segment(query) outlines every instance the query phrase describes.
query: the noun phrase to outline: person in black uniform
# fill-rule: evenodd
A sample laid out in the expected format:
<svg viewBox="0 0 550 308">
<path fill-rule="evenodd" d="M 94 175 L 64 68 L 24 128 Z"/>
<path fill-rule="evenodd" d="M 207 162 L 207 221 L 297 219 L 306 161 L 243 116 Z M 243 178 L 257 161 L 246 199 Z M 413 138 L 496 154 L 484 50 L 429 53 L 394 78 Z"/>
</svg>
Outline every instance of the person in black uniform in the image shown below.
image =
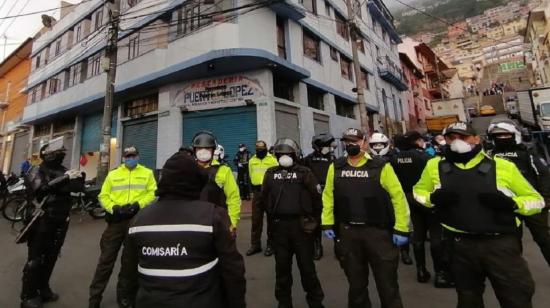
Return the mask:
<svg viewBox="0 0 550 308">
<path fill-rule="evenodd" d="M 247 148 L 245 144 L 239 144 L 239 152 L 235 156 L 234 163 L 237 167 L 238 174 L 237 179 L 240 191 L 240 195 L 242 200 L 250 200 L 250 181 L 248 163 L 251 157 L 251 155 Z"/>
<path fill-rule="evenodd" d="M 170 308 L 190 307 L 227 308 L 245 308 L 245 292 L 246 288 L 244 260 L 237 250 L 235 240 L 230 231 L 230 221 L 226 210 L 211 203 L 199 200 L 202 189 L 208 180 L 208 176 L 195 162 L 191 156 L 181 153 L 175 153 L 165 164 L 162 170 L 157 193 L 160 199 L 156 204 L 140 211 L 129 229 L 128 246 L 132 253 L 138 256 L 139 287 L 135 308 L 161 307 Z"/>
<path fill-rule="evenodd" d="M 70 193 L 84 191 L 84 178 L 82 173 L 77 170 L 68 171 L 62 164 L 66 151 L 63 145 L 63 136 L 52 140 L 49 144 L 42 147 L 40 151 L 40 157 L 43 161 L 40 166 L 31 168 L 27 175 L 26 182 L 31 194 L 40 202 L 44 202 L 43 208 L 44 214 L 35 220 L 27 233 L 26 238 L 28 249 L 28 258 L 23 270 L 21 302 L 21 308 L 40 308 L 43 303 L 57 301 L 59 296 L 50 289 L 49 281 L 68 230 L 70 210 L 72 205 Z M 54 186 L 52 182 L 57 182 Z"/>
<path fill-rule="evenodd" d="M 335 159 L 333 151 L 335 139 L 330 133 L 323 133 L 314 136 L 312 139 L 312 146 L 314 151 L 305 157 L 303 161 L 306 167 L 310 168 L 320 186 L 320 195 L 324 186 L 329 166 Z M 314 260 L 320 260 L 323 255 L 323 250 L 321 238 L 322 236 L 322 230 L 319 226 L 315 233 L 314 246 Z M 322 204 L 319 204 L 319 208 L 322 208 Z M 321 202 L 320 197 L 318 202 Z M 317 218 L 320 222 L 320 217 Z"/>
<path fill-rule="evenodd" d="M 321 208 L 319 200 L 318 184 L 312 171 L 306 167 L 297 164 L 299 148 L 295 141 L 283 138 L 278 140 L 274 146 L 274 153 L 278 160 L 279 166 L 268 169 L 264 177 L 261 196 L 265 201 L 270 221 L 271 237 L 275 254 L 276 270 L 276 277 L 275 296 L 279 303 L 278 308 L 293 308 L 291 295 L 292 283 L 292 258 L 295 253 L 301 277 L 302 285 L 307 294 L 306 298 L 310 308 L 321 308 L 324 295 L 317 275 L 313 258 L 313 249 L 314 233 L 318 226 L 318 222 L 315 217 L 320 217 Z"/>
<path fill-rule="evenodd" d="M 406 195 L 410 210 L 413 227 L 412 241 L 414 254 L 417 268 L 417 281 L 421 283 L 427 283 L 431 276 L 426 267 L 425 243 L 427 239 L 428 231 L 430 235 L 430 249 L 436 274 L 434 284 L 437 288 L 451 287 L 448 271 L 448 266 L 444 263 L 442 240 L 442 228 L 438 219 L 434 211 L 423 206 L 414 199 L 412 191 L 413 186 L 418 182 L 427 163 L 431 157 L 423 151 L 425 141 L 417 131 L 409 131 L 404 136 L 403 142 L 399 144 L 399 152 L 390 161 Z"/>
<path fill-rule="evenodd" d="M 522 174 L 527 180 L 545 199 L 547 206 L 541 213 L 530 216 L 520 216 L 530 231 L 535 241 L 539 247 L 546 261 L 550 266 L 550 235 L 548 223 L 548 206 L 550 199 L 550 174 L 547 163 L 542 156 L 538 154 L 535 150 L 526 146 L 522 142 L 521 132 L 511 120 L 502 120 L 492 123 L 489 127 L 488 134 L 495 148 L 487 153 L 493 156 L 508 159 L 516 165 Z"/>
</svg>

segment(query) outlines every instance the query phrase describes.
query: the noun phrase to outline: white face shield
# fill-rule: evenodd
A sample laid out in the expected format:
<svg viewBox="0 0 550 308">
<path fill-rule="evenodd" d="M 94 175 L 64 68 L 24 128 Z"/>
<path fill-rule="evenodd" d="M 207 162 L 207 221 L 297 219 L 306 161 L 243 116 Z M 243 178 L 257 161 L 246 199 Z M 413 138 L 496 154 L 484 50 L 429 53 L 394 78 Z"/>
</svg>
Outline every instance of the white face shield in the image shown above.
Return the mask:
<svg viewBox="0 0 550 308">
<path fill-rule="evenodd" d="M 488 129 L 489 134 L 490 134 L 497 129 L 501 131 L 503 130 L 507 132 L 507 133 L 514 134 L 514 136 L 516 144 L 521 144 L 522 142 L 522 138 L 521 133 L 517 128 L 515 125 L 509 123 L 503 122 L 498 122 L 500 123 L 496 123 L 490 124 L 490 125 Z"/>
<path fill-rule="evenodd" d="M 55 138 L 48 142 L 48 146 L 46 148 L 43 152 L 43 154 L 48 154 L 57 151 L 61 150 L 65 150 L 64 143 L 64 137 L 62 136 L 60 137 Z"/>
</svg>

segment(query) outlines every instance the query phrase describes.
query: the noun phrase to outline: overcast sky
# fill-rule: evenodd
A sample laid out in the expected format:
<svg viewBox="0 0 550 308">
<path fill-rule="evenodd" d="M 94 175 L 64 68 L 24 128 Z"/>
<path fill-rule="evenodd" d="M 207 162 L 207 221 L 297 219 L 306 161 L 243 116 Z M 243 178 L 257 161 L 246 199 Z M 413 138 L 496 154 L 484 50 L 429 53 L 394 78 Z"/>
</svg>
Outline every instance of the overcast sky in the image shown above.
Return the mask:
<svg viewBox="0 0 550 308">
<path fill-rule="evenodd" d="M 2 59 L 18 47 L 26 38 L 31 37 L 42 27 L 41 16 L 43 14 L 51 15 L 58 19 L 59 15 L 59 9 L 56 10 L 32 15 L 9 19 L 0 19 L 0 59 Z M 34 12 L 58 8 L 62 5 L 60 0 L 0 0 L 0 18 Z M 73 3 L 81 2 L 79 0 L 66 0 L 66 2 Z M 4 34 L 7 38 L 7 44 L 5 44 Z M 4 46 L 6 53 L 4 56 Z"/>
</svg>

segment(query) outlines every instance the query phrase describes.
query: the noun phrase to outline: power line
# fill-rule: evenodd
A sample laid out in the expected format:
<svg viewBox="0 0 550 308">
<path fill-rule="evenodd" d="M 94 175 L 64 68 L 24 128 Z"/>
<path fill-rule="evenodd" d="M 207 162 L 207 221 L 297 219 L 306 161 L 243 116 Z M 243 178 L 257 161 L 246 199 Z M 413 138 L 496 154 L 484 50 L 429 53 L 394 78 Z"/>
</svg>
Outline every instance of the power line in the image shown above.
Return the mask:
<svg viewBox="0 0 550 308">
<path fill-rule="evenodd" d="M 49 12 L 66 8 L 80 5 L 80 4 L 92 1 L 94 0 L 82 0 L 81 2 L 73 4 L 70 4 L 54 8 L 37 11 L 35 11 L 27 13 L 8 16 L 0 17 L 0 20 L 5 20 L 20 17 L 28 16 L 43 13 Z M 7 13 L 9 14 L 11 11 Z"/>
<path fill-rule="evenodd" d="M 13 24 L 16 20 L 18 18 L 13 18 L 4 31 L 3 34 L 4 36 L 8 31 L 9 29 Z M 27 0 L 23 6 L 21 8 L 18 13 L 19 14 L 26 8 L 30 1 L 31 0 Z"/>
<path fill-rule="evenodd" d="M 8 11 L 7 15 L 8 14 L 9 15 L 16 5 L 17 4 L 17 0 L 14 0 L 14 3 L 13 4 Z M 3 25 L 4 21 L 1 17 L 0 20 L 1 20 L 0 23 L 0 28 Z"/>
<path fill-rule="evenodd" d="M 4 0 L 0 5 L 0 12 L 1 10 L 7 2 L 7 0 Z"/>
</svg>

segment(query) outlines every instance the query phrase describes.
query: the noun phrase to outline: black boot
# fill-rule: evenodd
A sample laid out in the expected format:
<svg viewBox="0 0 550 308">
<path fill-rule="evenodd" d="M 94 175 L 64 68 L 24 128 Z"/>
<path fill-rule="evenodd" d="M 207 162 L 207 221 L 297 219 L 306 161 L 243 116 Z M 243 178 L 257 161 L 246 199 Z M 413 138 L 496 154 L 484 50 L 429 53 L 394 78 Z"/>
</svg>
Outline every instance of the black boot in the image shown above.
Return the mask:
<svg viewBox="0 0 550 308">
<path fill-rule="evenodd" d="M 274 253 L 272 247 L 271 249 L 271 245 L 268 244 L 264 252 L 264 256 L 269 257 L 273 255 Z"/>
<path fill-rule="evenodd" d="M 43 303 L 49 302 L 53 302 L 58 301 L 59 297 L 59 295 L 55 293 L 49 288 L 45 289 L 40 291 L 40 296 Z"/>
<path fill-rule="evenodd" d="M 434 286 L 437 288 L 451 288 L 455 287 L 453 282 L 445 271 L 438 271 L 436 274 L 434 282 Z"/>
<path fill-rule="evenodd" d="M 260 247 L 250 247 L 248 251 L 246 252 L 246 256 L 251 256 L 255 254 L 260 253 L 262 252 L 262 248 Z"/>
<path fill-rule="evenodd" d="M 400 249 L 402 263 L 406 265 L 412 265 L 413 263 L 412 259 L 410 255 L 409 249 L 409 245 L 405 245 Z"/>
<path fill-rule="evenodd" d="M 428 282 L 431 276 L 429 272 L 428 272 L 426 268 L 425 253 L 424 243 L 414 243 L 413 246 L 414 254 L 417 267 L 417 281 L 421 283 L 425 283 Z"/>
<path fill-rule="evenodd" d="M 323 249 L 322 245 L 321 238 L 315 238 L 314 243 L 314 260 L 319 260 L 322 258 L 323 254 Z"/>
<path fill-rule="evenodd" d="M 22 301 L 21 304 L 21 308 L 41 308 L 43 307 L 41 298 L 39 297 L 35 297 L 33 298 L 27 299 Z"/>
</svg>

